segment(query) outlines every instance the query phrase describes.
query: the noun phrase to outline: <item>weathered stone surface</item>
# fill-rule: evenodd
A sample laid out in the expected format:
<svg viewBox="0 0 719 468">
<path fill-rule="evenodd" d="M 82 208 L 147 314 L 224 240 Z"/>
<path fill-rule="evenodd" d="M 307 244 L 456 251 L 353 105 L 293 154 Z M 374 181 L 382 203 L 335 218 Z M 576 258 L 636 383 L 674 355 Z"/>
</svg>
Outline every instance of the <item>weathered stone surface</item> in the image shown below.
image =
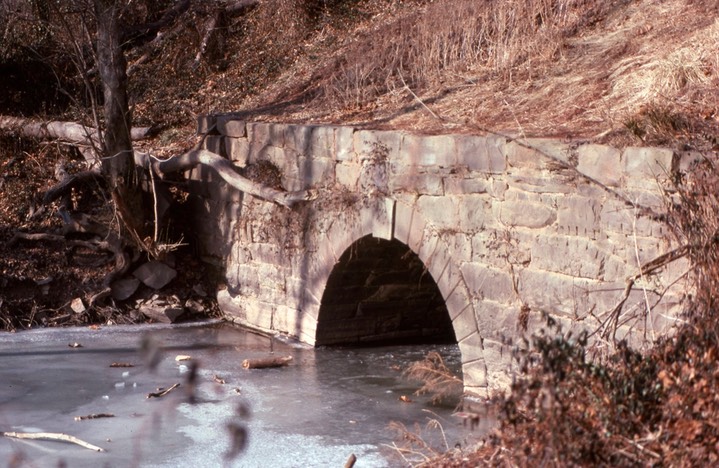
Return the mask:
<svg viewBox="0 0 719 468">
<path fill-rule="evenodd" d="M 511 347 L 499 341 L 493 339 L 485 338 L 483 342 L 484 352 L 484 360 L 486 368 L 487 384 L 491 395 L 491 391 L 501 391 L 510 387 L 513 373 L 512 358 L 512 351 Z"/>
<path fill-rule="evenodd" d="M 361 168 L 358 164 L 344 163 L 340 163 L 335 166 L 335 179 L 337 183 L 351 190 L 357 190 Z"/>
<path fill-rule="evenodd" d="M 532 267 L 552 272 L 573 276 L 594 279 L 599 279 L 603 277 L 605 265 L 608 253 L 599 250 L 591 240 L 582 237 L 559 235 L 555 236 L 540 236 L 532 247 Z"/>
<path fill-rule="evenodd" d="M 210 151 L 219 155 L 225 155 L 224 137 L 219 135 L 209 135 L 205 137 L 203 145 L 204 148 Z"/>
<path fill-rule="evenodd" d="M 365 287 L 389 302 L 405 289 L 397 285 L 398 272 L 376 266 L 390 238 L 407 246 L 423 281 L 433 280 L 442 296 L 462 352 L 465 390 L 477 393 L 507 387 L 513 371 L 510 349 L 502 339 L 516 337 L 522 304 L 529 307 L 527 334 L 541 327 L 541 312 L 547 312 L 568 327 L 575 327 L 577 317 L 587 317 L 589 309 L 600 315 L 618 303 L 627 277 L 637 274 L 639 265 L 670 249 L 664 225 L 640 216 L 623 201 L 575 172 L 574 167 L 633 201 L 661 212 L 664 208 L 654 174 L 674 159 L 671 152 L 630 149 L 621 154 L 613 148 L 546 139 L 527 139 L 530 149 L 498 137 L 452 136 L 420 136 L 336 127 L 247 123 L 246 138 L 224 137 L 224 151 L 239 166 L 265 160 L 278 166 L 285 190 L 297 190 L 313 184 L 321 190 L 319 198 L 288 210 L 254 197 L 232 196 L 209 170 L 192 170 L 191 199 L 201 241 L 199 247 L 223 271 L 229 289 L 218 294 L 226 315 L 239 323 L 270 333 L 285 333 L 314 344 L 322 305 L 332 304 L 337 334 L 362 341 L 358 333 L 397 338 L 409 336 L 400 326 L 404 317 L 388 315 L 381 320 L 355 315 L 372 307 L 395 307 L 381 302 L 366 302 L 364 308 L 342 303 L 340 296 Z M 652 303 L 659 300 L 660 289 L 681 277 L 684 271 L 677 266 L 638 283 L 624 307 L 628 314 L 644 313 L 644 286 Z M 665 327 L 678 309 L 680 298 L 690 290 L 681 279 L 661 300 L 648 322 L 659 329 Z M 350 256 L 357 270 L 340 272 L 337 262 Z M 373 234 L 372 247 L 356 241 Z M 642 336 L 624 329 L 620 331 L 634 341 Z M 341 286 L 352 278 L 359 283 Z"/>
<path fill-rule="evenodd" d="M 405 191 L 412 192 L 423 195 L 430 195 L 439 196 L 444 194 L 443 176 L 431 174 L 418 174 L 404 173 L 391 176 L 389 180 L 389 191 L 393 192 L 400 191 Z"/>
<path fill-rule="evenodd" d="M 405 167 L 416 166 L 451 167 L 457 165 L 457 151 L 454 137 L 449 135 L 429 136 L 421 136 L 405 134 L 402 140 L 401 148 L 396 160 Z"/>
<path fill-rule="evenodd" d="M 597 304 L 600 298 L 601 293 L 597 292 L 600 281 L 578 278 L 567 275 L 529 268 L 523 268 L 518 273 L 519 281 L 522 286 L 519 291 L 521 300 L 533 310 L 544 311 L 551 311 L 569 317 L 574 316 L 588 309 L 588 304 Z M 606 282 L 603 287 L 610 287 Z M 621 286 L 616 291 L 621 292 Z M 612 284 L 611 288 L 616 288 Z"/>
<path fill-rule="evenodd" d="M 600 219 L 602 205 L 600 200 L 585 197 L 575 196 L 568 196 L 560 199 L 558 203 L 557 221 L 557 225 L 559 232 L 569 235 L 582 236 L 589 238 L 594 238 L 597 231 L 601 230 Z"/>
<path fill-rule="evenodd" d="M 545 205 L 527 201 L 523 202 L 519 201 L 505 201 L 499 204 L 499 219 L 505 224 L 511 226 L 519 226 L 531 228 L 541 228 L 551 225 L 556 219 L 556 213 L 554 209 Z"/>
<path fill-rule="evenodd" d="M 475 301 L 474 309 L 479 327 L 479 331 L 483 337 L 490 338 L 500 341 L 504 339 L 511 341 L 522 333 L 519 324 L 520 308 L 519 304 L 509 305 L 485 299 Z"/>
<path fill-rule="evenodd" d="M 380 159 L 392 159 L 392 155 L 396 155 L 401 146 L 402 134 L 398 132 L 384 131 L 359 130 L 354 132 L 353 137 L 353 141 L 354 151 L 358 156 L 360 160 L 373 156 Z"/>
<path fill-rule="evenodd" d="M 282 124 L 275 124 L 263 122 L 248 122 L 246 125 L 247 137 L 254 146 L 268 146 L 285 147 L 285 136 L 287 126 Z"/>
<path fill-rule="evenodd" d="M 125 300 L 132 296 L 135 293 L 139 286 L 140 282 L 137 278 L 124 278 L 119 280 L 112 283 L 111 288 L 113 298 L 120 301 Z"/>
<path fill-rule="evenodd" d="M 165 301 L 154 296 L 154 297 L 146 301 L 144 301 L 139 305 L 138 310 L 147 317 L 155 322 L 162 323 L 174 323 L 183 315 L 184 311 L 183 306 L 177 303 Z"/>
<path fill-rule="evenodd" d="M 510 188 L 528 193 L 549 194 L 557 194 L 561 195 L 569 193 L 573 193 L 577 191 L 577 177 L 571 177 L 566 170 L 558 173 L 544 170 L 523 170 L 513 174 L 508 174 L 505 178 Z"/>
<path fill-rule="evenodd" d="M 569 163 L 570 155 L 569 145 L 560 141 L 553 139 L 542 139 L 530 138 L 528 139 L 520 139 L 508 142 L 506 146 L 506 155 L 509 166 L 524 169 L 543 169 L 558 168 L 556 160 Z"/>
<path fill-rule="evenodd" d="M 332 159 L 328 158 L 310 158 L 302 157 L 298 159 L 300 176 L 304 183 L 308 187 L 320 184 L 325 184 L 329 185 L 334 182 L 336 162 Z"/>
<path fill-rule="evenodd" d="M 417 206 L 421 214 L 438 229 L 457 229 L 459 226 L 459 204 L 457 199 L 449 197 L 431 196 L 421 196 L 417 201 Z"/>
<path fill-rule="evenodd" d="M 349 162 L 351 161 L 358 163 L 359 161 L 357 152 L 355 151 L 354 138 L 355 129 L 350 127 L 337 127 L 335 130 L 335 152 L 334 156 L 337 161 Z"/>
<path fill-rule="evenodd" d="M 489 214 L 491 217 L 491 201 L 488 196 L 469 194 L 460 198 L 459 211 L 459 221 L 458 226 L 461 232 L 473 233 L 483 228 L 485 224 L 485 219 Z"/>
<path fill-rule="evenodd" d="M 79 314 L 85 312 L 86 308 L 86 307 L 82 299 L 83 298 L 77 298 L 73 299 L 70 304 L 70 309 L 75 313 Z"/>
<path fill-rule="evenodd" d="M 627 187 L 635 187 L 657 192 L 660 191 L 660 187 L 665 184 L 673 166 L 674 152 L 669 149 L 629 147 L 625 149 L 622 156 Z"/>
<path fill-rule="evenodd" d="M 447 195 L 460 195 L 476 193 L 478 194 L 485 193 L 491 190 L 491 182 L 487 180 L 479 178 L 469 178 L 465 176 L 454 177 L 453 176 L 443 178 L 444 186 L 444 193 Z"/>
<path fill-rule="evenodd" d="M 578 153 L 578 162 L 577 169 L 581 172 L 605 185 L 612 187 L 616 187 L 620 185 L 622 173 L 621 158 L 621 153 L 618 149 L 603 145 L 589 144 L 580 146 L 577 151 Z"/>
<path fill-rule="evenodd" d="M 242 138 L 247 137 L 246 124 L 243 120 L 238 120 L 234 117 L 230 115 L 222 115 L 217 117 L 216 123 L 218 132 L 222 135 L 237 138 Z"/>
<path fill-rule="evenodd" d="M 512 275 L 506 271 L 484 265 L 473 263 L 465 263 L 461 268 L 464 279 L 473 298 L 480 300 L 488 299 L 497 302 L 508 304 L 515 302 L 518 298 L 514 290 Z"/>
<path fill-rule="evenodd" d="M 177 273 L 174 269 L 159 261 L 151 261 L 142 265 L 133 272 L 133 276 L 140 280 L 145 285 L 154 289 L 161 289 L 176 277 Z"/>
<path fill-rule="evenodd" d="M 456 145 L 458 156 L 458 163 L 465 166 L 471 171 L 477 171 L 487 173 L 501 173 L 505 171 L 507 167 L 505 152 L 506 141 L 504 138 L 492 136 L 488 137 L 470 136 L 456 136 Z"/>
<path fill-rule="evenodd" d="M 197 117 L 197 133 L 199 136 L 212 131 L 216 131 L 216 116 L 210 115 L 201 115 Z"/>
<path fill-rule="evenodd" d="M 480 333 L 477 331 L 460 341 L 458 343 L 462 357 L 462 361 L 468 363 L 476 361 L 484 360 L 483 345 L 483 339 Z"/>
<path fill-rule="evenodd" d="M 249 142 L 245 139 L 229 137 L 225 137 L 225 150 L 230 160 L 238 167 L 245 167 L 248 163 L 250 155 L 250 147 Z"/>
</svg>

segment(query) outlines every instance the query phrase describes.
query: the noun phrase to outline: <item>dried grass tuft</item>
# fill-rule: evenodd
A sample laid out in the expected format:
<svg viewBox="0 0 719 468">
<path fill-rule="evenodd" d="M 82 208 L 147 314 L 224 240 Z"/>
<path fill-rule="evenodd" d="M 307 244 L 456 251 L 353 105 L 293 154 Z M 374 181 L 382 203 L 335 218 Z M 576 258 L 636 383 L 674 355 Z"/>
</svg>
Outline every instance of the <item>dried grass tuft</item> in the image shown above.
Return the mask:
<svg viewBox="0 0 719 468">
<path fill-rule="evenodd" d="M 463 390 L 463 383 L 462 379 L 458 377 L 447 367 L 439 353 L 432 351 L 426 355 L 423 360 L 412 363 L 403 373 L 404 377 L 410 380 L 422 382 L 422 386 L 415 394 L 431 394 L 435 403 L 451 398 L 455 398 L 462 394 Z"/>
</svg>

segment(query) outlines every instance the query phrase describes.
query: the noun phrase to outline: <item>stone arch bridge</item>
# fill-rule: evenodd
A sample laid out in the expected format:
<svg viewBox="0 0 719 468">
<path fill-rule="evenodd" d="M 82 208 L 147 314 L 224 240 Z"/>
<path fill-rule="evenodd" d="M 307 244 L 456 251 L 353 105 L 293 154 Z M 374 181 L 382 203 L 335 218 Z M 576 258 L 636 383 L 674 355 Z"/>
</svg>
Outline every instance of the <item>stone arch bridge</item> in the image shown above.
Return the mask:
<svg viewBox="0 0 719 468">
<path fill-rule="evenodd" d="M 286 334 L 313 345 L 411 341 L 449 341 L 458 343 L 462 356 L 465 391 L 484 395 L 508 385 L 513 366 L 507 341 L 541 327 L 543 311 L 568 328 L 599 327 L 624 297 L 627 279 L 638 274 L 640 265 L 673 248 L 667 227 L 646 215 L 647 210 L 662 212 L 670 173 L 683 169 L 692 155 L 678 155 L 667 149 L 627 148 L 622 151 L 606 146 L 548 139 L 515 139 L 497 136 L 451 135 L 422 136 L 396 131 L 374 131 L 335 126 L 294 125 L 245 122 L 229 114 L 200 117 L 199 132 L 206 133 L 205 148 L 229 158 L 243 175 L 290 191 L 315 188 L 319 197 L 290 209 L 229 189 L 209 168 L 197 168 L 191 172 L 191 198 L 202 257 L 220 267 L 227 285 L 217 295 L 226 316 L 246 326 L 268 333 Z M 617 336 L 635 340 L 666 331 L 678 309 L 687 286 L 681 280 L 689 265 L 677 261 L 651 276 L 638 278 L 619 314 Z"/>
</svg>

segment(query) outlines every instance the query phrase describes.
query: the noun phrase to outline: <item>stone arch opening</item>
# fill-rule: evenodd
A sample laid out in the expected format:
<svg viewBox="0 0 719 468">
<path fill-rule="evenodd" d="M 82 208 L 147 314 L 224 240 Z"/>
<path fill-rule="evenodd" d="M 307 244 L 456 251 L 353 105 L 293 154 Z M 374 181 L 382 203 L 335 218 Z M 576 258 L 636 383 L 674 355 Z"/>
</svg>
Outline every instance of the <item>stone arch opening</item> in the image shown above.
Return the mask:
<svg viewBox="0 0 719 468">
<path fill-rule="evenodd" d="M 354 242 L 342 255 L 330 274 L 322 296 L 318 319 L 315 345 L 362 345 L 428 343 L 457 343 L 449 313 L 439 288 L 419 257 L 400 241 L 380 239 L 368 235 Z"/>
</svg>

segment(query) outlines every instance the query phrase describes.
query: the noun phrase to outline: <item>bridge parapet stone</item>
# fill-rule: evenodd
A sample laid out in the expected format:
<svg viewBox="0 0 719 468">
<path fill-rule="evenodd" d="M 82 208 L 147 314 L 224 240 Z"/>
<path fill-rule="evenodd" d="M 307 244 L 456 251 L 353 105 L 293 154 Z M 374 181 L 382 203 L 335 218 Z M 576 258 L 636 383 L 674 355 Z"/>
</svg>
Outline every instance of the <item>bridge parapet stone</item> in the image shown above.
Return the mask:
<svg viewBox="0 0 719 468">
<path fill-rule="evenodd" d="M 524 170 L 531 169 L 548 171 L 553 170 L 557 170 L 563 166 L 558 164 L 557 160 L 569 165 L 573 167 L 572 155 L 573 153 L 570 144 L 559 141 L 555 139 L 542 139 L 529 138 L 525 139 L 518 139 L 508 142 L 506 146 L 506 155 L 508 164 L 513 170 L 520 169 Z"/>
<path fill-rule="evenodd" d="M 337 127 L 335 131 L 335 159 L 338 161 L 359 163 L 358 153 L 356 151 L 354 143 L 354 135 L 356 131 L 353 127 Z"/>
<path fill-rule="evenodd" d="M 653 192 L 657 192 L 661 193 L 661 187 L 667 187 L 666 181 L 674 166 L 674 153 L 671 149 L 629 147 L 625 149 L 622 155 L 625 183 L 628 188 L 636 188 Z"/>
<path fill-rule="evenodd" d="M 609 187 L 620 187 L 622 175 L 621 153 L 618 149 L 604 145 L 591 144 L 583 145 L 578 148 L 578 164 L 577 169 L 582 173 L 592 178 Z"/>
<path fill-rule="evenodd" d="M 440 168 L 455 167 L 457 164 L 457 151 L 455 142 L 456 138 L 450 135 L 423 136 L 408 134 L 404 134 L 400 148 L 395 158 L 393 158 L 393 163 L 406 168 L 416 166 L 420 166 L 434 168 Z"/>
<path fill-rule="evenodd" d="M 235 138 L 245 138 L 247 134 L 246 122 L 242 120 L 238 120 L 230 114 L 231 115 L 221 115 L 217 116 L 216 121 L 217 132 L 222 135 Z"/>
<path fill-rule="evenodd" d="M 506 138 L 495 136 L 481 137 L 483 136 L 456 136 L 456 145 L 458 156 L 458 164 L 466 167 L 471 171 L 493 174 L 497 174 L 504 173 L 507 169 L 507 162 L 505 153 L 506 149 Z"/>
<path fill-rule="evenodd" d="M 401 147 L 402 137 L 403 134 L 399 132 L 383 131 L 358 130 L 352 134 L 354 151 L 360 162 L 364 159 L 366 159 L 373 155 L 380 158 L 385 157 L 391 160 L 395 158 Z"/>
</svg>

